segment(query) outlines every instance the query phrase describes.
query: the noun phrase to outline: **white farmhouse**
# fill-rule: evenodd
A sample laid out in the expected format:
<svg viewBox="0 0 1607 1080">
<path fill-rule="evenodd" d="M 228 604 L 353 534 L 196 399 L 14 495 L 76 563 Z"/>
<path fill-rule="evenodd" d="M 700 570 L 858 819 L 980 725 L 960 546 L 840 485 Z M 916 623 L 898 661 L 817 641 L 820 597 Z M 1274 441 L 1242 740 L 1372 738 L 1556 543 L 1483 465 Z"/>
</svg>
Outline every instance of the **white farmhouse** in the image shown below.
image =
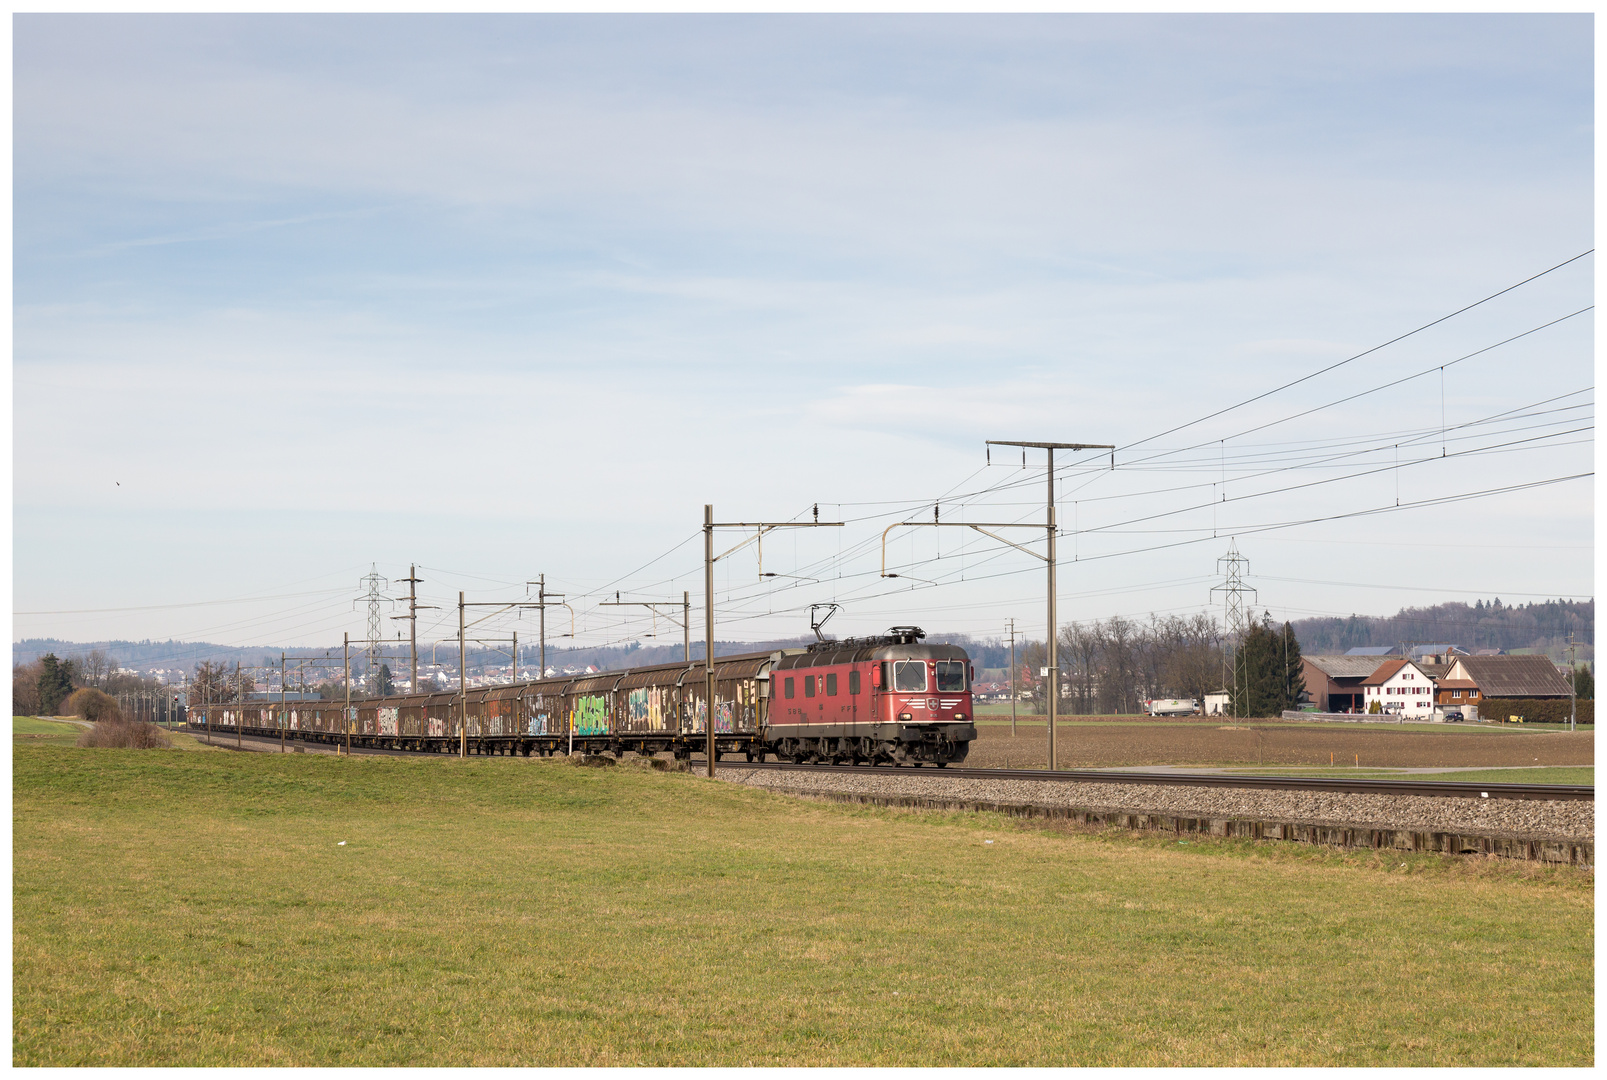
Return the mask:
<svg viewBox="0 0 1607 1080">
<path fill-rule="evenodd" d="M 1378 702 L 1382 712 L 1400 714 L 1404 717 L 1431 719 L 1435 708 L 1435 679 L 1414 661 L 1399 659 L 1384 661 L 1361 685 L 1364 691 L 1364 709 L 1370 714 L 1373 710 L 1373 703 Z"/>
</svg>

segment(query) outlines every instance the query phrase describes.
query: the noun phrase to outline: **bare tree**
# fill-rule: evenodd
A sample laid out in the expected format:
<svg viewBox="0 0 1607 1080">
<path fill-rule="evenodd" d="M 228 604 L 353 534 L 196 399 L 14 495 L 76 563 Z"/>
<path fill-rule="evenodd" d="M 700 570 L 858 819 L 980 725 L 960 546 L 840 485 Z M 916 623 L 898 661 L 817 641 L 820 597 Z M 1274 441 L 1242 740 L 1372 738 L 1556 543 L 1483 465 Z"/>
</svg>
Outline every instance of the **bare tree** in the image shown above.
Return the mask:
<svg viewBox="0 0 1607 1080">
<path fill-rule="evenodd" d="M 40 696 L 38 690 L 38 680 L 42 667 L 41 662 L 37 659 L 27 664 L 13 664 L 13 707 L 14 715 L 32 716 L 40 712 Z"/>
<path fill-rule="evenodd" d="M 1101 637 L 1097 623 L 1085 625 L 1076 621 L 1061 627 L 1059 639 L 1059 651 L 1064 658 L 1062 664 L 1069 683 L 1071 706 L 1075 713 L 1087 715 L 1094 711 L 1099 680 L 1098 668 Z"/>
<path fill-rule="evenodd" d="M 102 649 L 96 649 L 85 655 L 77 658 L 77 668 L 82 684 L 96 689 L 105 690 L 112 678 L 118 672 L 118 663 Z"/>
<path fill-rule="evenodd" d="M 1151 631 L 1156 662 L 1157 686 L 1154 695 L 1203 700 L 1205 694 L 1219 690 L 1222 679 L 1222 643 L 1220 630 L 1213 617 L 1203 612 L 1188 616 L 1174 616 L 1158 620 L 1152 619 Z"/>
<path fill-rule="evenodd" d="M 1143 630 L 1137 624 L 1120 616 L 1112 616 L 1099 626 L 1101 665 L 1101 674 L 1098 698 L 1100 711 L 1115 714 L 1139 711 L 1138 693 L 1140 689 Z"/>
<path fill-rule="evenodd" d="M 1047 712 L 1047 698 L 1045 694 L 1046 680 L 1038 673 L 1047 663 L 1047 648 L 1043 642 L 1018 643 L 1017 662 L 1019 666 L 1017 681 L 1017 691 L 1028 694 L 1033 710 L 1040 713 Z"/>
<path fill-rule="evenodd" d="M 1119 616 L 1087 623 L 1072 622 L 1061 627 L 1059 637 L 1063 670 L 1073 710 L 1082 714 L 1141 712 L 1145 701 L 1158 697 L 1203 698 L 1204 694 L 1219 688 L 1222 651 L 1220 629 L 1208 614 L 1185 616 L 1151 617 L 1147 626 Z"/>
<path fill-rule="evenodd" d="M 196 666 L 194 678 L 189 687 L 189 701 L 191 705 L 232 703 L 241 700 L 242 692 L 248 693 L 255 689 L 255 680 L 249 675 L 243 674 L 237 679 L 235 670 L 220 662 L 203 661 Z"/>
</svg>

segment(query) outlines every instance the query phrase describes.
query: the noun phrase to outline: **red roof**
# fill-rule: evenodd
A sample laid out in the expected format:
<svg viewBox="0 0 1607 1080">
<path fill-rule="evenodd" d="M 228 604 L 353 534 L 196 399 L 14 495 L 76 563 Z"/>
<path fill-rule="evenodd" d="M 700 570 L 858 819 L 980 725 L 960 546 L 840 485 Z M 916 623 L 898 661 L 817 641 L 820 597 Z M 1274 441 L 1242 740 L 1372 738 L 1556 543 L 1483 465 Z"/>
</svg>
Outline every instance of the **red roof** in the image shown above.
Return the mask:
<svg viewBox="0 0 1607 1080">
<path fill-rule="evenodd" d="M 1395 659 L 1383 662 L 1368 678 L 1364 679 L 1360 685 L 1365 686 L 1382 685 L 1399 672 L 1401 668 L 1407 665 L 1410 661 L 1403 659 Z"/>
</svg>

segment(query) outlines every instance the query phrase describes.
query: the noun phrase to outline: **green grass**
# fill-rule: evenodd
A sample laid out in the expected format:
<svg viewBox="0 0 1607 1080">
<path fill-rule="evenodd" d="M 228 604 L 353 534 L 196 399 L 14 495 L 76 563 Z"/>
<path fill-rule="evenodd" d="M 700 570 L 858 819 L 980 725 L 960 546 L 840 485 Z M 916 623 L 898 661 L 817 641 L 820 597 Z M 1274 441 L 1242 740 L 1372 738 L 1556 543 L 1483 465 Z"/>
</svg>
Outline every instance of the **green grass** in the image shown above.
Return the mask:
<svg viewBox="0 0 1607 1080">
<path fill-rule="evenodd" d="M 13 1060 L 23 1066 L 240 1065 L 1589 1065 L 1593 1059 L 1593 886 L 1589 873 L 1517 863 L 1051 829 L 984 815 L 921 813 L 807 802 L 687 775 L 521 761 L 73 750 L 16 746 L 13 770 Z"/>
<path fill-rule="evenodd" d="M 69 722 L 32 717 L 14 716 L 14 744 L 43 745 L 72 747 L 85 730 L 83 726 Z M 175 749 L 217 751 L 217 748 L 207 746 L 194 737 L 180 730 L 167 731 Z"/>
<path fill-rule="evenodd" d="M 67 722 L 33 717 L 13 716 L 14 743 L 18 744 L 72 746 L 84 730 L 81 726 Z"/>
<path fill-rule="evenodd" d="M 25 716 L 14 716 L 14 735 L 44 735 L 76 733 L 82 730 L 81 726 L 65 721 Z"/>
</svg>

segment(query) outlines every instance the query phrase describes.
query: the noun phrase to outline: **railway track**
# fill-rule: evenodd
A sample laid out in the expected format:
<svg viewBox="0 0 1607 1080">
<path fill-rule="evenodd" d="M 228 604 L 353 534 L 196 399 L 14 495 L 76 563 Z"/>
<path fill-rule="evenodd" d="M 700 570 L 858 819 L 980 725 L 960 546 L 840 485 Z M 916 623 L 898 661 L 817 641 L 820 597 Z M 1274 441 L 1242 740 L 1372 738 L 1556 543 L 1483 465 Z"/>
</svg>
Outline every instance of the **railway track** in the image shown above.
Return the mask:
<svg viewBox="0 0 1607 1080">
<path fill-rule="evenodd" d="M 878 766 L 776 763 L 722 763 L 721 768 L 761 769 L 875 776 L 902 775 L 989 780 L 1023 780 L 1084 783 L 1287 790 L 1415 796 L 1533 800 L 1594 800 L 1594 785 L 1480 783 L 1410 779 L 1349 779 L 1343 778 L 1125 772 L 1100 771 L 955 768 L 909 770 Z"/>
<path fill-rule="evenodd" d="M 1594 801 L 1594 785 L 1482 783 L 1412 779 L 1385 779 L 1123 772 L 1076 770 L 990 769 L 955 767 L 921 768 L 857 765 L 801 764 L 778 762 L 746 762 L 721 759 L 721 769 L 771 770 L 871 776 L 913 776 L 987 780 L 1021 780 L 1082 783 L 1314 791 L 1412 796 L 1530 800 Z M 364 748 L 353 748 L 354 755 L 443 757 L 414 751 Z M 243 742 L 257 750 L 278 751 L 278 739 L 246 735 Z M 226 749 L 234 749 L 235 739 L 225 736 L 213 744 Z M 704 758 L 694 756 L 695 770 L 704 768 Z M 324 753 L 332 752 L 332 748 L 319 747 Z"/>
</svg>

